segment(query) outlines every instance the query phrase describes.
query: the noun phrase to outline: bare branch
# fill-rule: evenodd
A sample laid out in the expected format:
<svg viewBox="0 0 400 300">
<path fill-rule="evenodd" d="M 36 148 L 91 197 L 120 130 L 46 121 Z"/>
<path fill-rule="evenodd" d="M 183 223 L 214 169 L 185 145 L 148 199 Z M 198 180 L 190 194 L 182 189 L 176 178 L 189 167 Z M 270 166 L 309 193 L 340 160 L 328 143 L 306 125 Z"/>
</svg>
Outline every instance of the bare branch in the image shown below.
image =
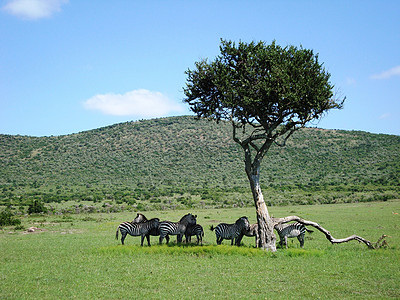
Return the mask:
<svg viewBox="0 0 400 300">
<path fill-rule="evenodd" d="M 321 226 L 317 223 L 311 221 L 305 220 L 297 216 L 287 216 L 289 217 L 281 218 L 272 218 L 274 226 L 278 224 L 285 223 L 293 221 L 296 221 L 305 225 L 313 226 L 314 227 L 320 231 L 325 234 L 326 238 L 333 244 L 337 243 L 341 243 L 348 242 L 352 240 L 357 240 L 358 242 L 362 242 L 367 245 L 369 249 L 375 249 L 374 245 L 368 240 L 356 235 L 353 235 L 346 238 L 341 239 L 337 239 L 332 236 L 330 232 Z"/>
<path fill-rule="evenodd" d="M 298 128 L 299 127 L 295 127 L 291 129 L 289 133 L 284 139 L 283 143 L 279 143 L 275 140 L 277 139 L 274 139 L 274 142 L 277 146 L 282 147 L 286 146 L 286 143 L 289 138 Z"/>
<path fill-rule="evenodd" d="M 238 128 L 234 121 L 232 120 L 231 119 L 233 130 L 233 140 L 237 143 L 241 145 L 242 145 L 242 141 L 237 137 L 236 130 Z"/>
</svg>

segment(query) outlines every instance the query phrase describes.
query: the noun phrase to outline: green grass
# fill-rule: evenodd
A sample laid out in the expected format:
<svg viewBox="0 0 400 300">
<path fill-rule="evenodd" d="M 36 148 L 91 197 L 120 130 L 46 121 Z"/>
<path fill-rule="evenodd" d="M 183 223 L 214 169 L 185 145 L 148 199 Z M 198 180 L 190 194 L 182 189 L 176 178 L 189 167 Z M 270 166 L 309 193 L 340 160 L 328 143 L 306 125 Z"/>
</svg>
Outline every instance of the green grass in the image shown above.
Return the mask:
<svg viewBox="0 0 400 300">
<path fill-rule="evenodd" d="M 383 234 L 389 235 L 387 249 L 369 250 L 365 245 L 354 241 L 332 246 L 319 231 L 306 235 L 305 248 L 300 250 L 298 241 L 289 242 L 289 249 L 280 249 L 275 253 L 265 252 L 254 248 L 254 238 L 243 238 L 243 247 L 231 247 L 229 241 L 224 241 L 222 246 L 215 245 L 215 234 L 207 228 L 222 222 L 231 222 L 246 214 L 251 222 L 255 222 L 255 214 L 252 208 L 190 211 L 198 215 L 198 221 L 205 229 L 204 246 L 190 245 L 157 245 L 158 237 L 151 237 L 152 246 L 140 247 L 140 238 L 128 236 L 124 247 L 115 238 L 115 231 L 120 222 L 134 219 L 135 213 L 96 214 L 59 216 L 22 216 L 22 225 L 26 228 L 33 226 L 40 228 L 40 232 L 28 234 L 11 226 L 4 228 L 0 233 L 0 298 L 11 299 L 124 299 L 131 298 L 172 299 L 214 298 L 225 299 L 287 299 L 400 298 L 400 240 L 399 235 L 400 217 L 400 200 L 395 201 L 332 205 L 272 207 L 270 211 L 273 216 L 298 215 L 306 219 L 318 222 L 332 233 L 334 237 L 341 238 L 356 233 L 374 242 Z M 188 211 L 176 211 L 144 212 L 148 218 L 157 216 L 161 219 L 177 220 Z"/>
</svg>

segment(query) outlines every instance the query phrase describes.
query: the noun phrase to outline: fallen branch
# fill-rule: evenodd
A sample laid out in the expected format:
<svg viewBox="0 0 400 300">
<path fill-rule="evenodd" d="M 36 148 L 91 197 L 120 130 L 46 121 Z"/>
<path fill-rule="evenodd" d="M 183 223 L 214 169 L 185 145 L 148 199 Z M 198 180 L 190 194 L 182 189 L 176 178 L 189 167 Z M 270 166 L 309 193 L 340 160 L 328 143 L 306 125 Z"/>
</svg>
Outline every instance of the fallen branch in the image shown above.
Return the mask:
<svg viewBox="0 0 400 300">
<path fill-rule="evenodd" d="M 272 218 L 274 226 L 278 224 L 291 222 L 292 221 L 296 221 L 305 225 L 312 226 L 320 231 L 325 234 L 326 238 L 333 244 L 337 243 L 341 243 L 348 242 L 352 240 L 355 240 L 359 242 L 362 242 L 368 246 L 368 248 L 372 249 L 376 249 L 382 246 L 383 242 L 382 243 L 382 244 L 378 246 L 378 242 L 379 242 L 385 237 L 381 237 L 381 238 L 375 245 L 375 246 L 369 241 L 359 236 L 355 235 L 350 236 L 346 238 L 341 239 L 337 239 L 332 236 L 330 232 L 318 224 L 318 223 L 306 220 L 303 219 L 297 216 L 287 216 L 289 217 L 281 218 Z M 388 244 L 385 242 L 384 240 L 385 244 Z"/>
</svg>

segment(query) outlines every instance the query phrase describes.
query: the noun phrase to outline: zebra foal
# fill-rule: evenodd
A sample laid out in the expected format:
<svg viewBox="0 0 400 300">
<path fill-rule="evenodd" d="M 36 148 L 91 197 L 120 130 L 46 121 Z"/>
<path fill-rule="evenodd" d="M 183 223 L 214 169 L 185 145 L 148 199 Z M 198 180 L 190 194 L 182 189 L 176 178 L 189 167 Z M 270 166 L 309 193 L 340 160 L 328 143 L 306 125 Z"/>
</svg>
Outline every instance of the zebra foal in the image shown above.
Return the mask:
<svg viewBox="0 0 400 300">
<path fill-rule="evenodd" d="M 116 238 L 118 241 L 118 233 L 120 230 L 121 234 L 121 241 L 122 245 L 124 245 L 124 241 L 128 233 L 132 236 L 141 236 L 141 246 L 143 246 L 143 243 L 145 236 L 146 238 L 150 247 L 150 238 L 149 236 L 151 232 L 158 229 L 159 223 L 160 223 L 158 218 L 153 218 L 153 219 L 145 221 L 140 223 L 124 222 L 119 225 L 116 232 Z"/>
<path fill-rule="evenodd" d="M 231 241 L 231 245 L 233 245 L 234 239 L 238 238 L 242 233 L 245 230 L 249 230 L 250 227 L 248 219 L 246 216 L 240 218 L 233 224 L 219 223 L 214 229 L 213 224 L 210 228 L 210 230 L 214 231 L 215 230 L 217 244 L 220 245 L 224 239 L 230 239 Z"/>
<path fill-rule="evenodd" d="M 304 239 L 305 233 L 306 231 L 310 233 L 314 232 L 313 231 L 306 228 L 303 224 L 296 222 L 297 223 L 285 224 L 278 224 L 274 227 L 276 231 L 277 231 L 280 238 L 280 242 L 281 247 L 283 247 L 283 243 L 285 244 L 286 248 L 288 248 L 287 243 L 287 239 L 297 237 L 300 243 L 300 247 L 303 248 L 304 246 Z"/>
<path fill-rule="evenodd" d="M 159 244 L 162 244 L 163 239 L 165 238 L 167 243 L 169 243 L 169 235 L 177 235 L 177 240 L 179 244 L 180 242 L 181 244 L 183 235 L 185 235 L 186 232 L 188 227 L 196 225 L 196 221 L 197 215 L 193 215 L 189 213 L 182 217 L 179 222 L 164 221 L 160 222 L 159 227 L 160 236 L 159 240 Z"/>
<path fill-rule="evenodd" d="M 199 224 L 197 224 L 193 226 L 188 226 L 188 227 L 185 233 L 186 242 L 191 242 L 191 236 L 192 236 L 196 235 L 197 239 L 197 243 L 198 245 L 200 241 L 202 246 L 202 240 L 204 236 L 204 232 L 203 227 Z"/>
</svg>

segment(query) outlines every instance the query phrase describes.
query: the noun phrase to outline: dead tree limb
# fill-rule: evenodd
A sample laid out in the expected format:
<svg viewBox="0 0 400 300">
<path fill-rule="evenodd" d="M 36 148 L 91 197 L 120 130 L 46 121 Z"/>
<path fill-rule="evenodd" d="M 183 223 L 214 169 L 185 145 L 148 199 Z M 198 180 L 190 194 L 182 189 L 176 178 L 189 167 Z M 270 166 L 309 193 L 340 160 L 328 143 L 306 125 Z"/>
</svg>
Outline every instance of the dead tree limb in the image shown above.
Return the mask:
<svg viewBox="0 0 400 300">
<path fill-rule="evenodd" d="M 332 236 L 330 232 L 318 224 L 318 223 L 306 220 L 303 219 L 297 216 L 287 216 L 289 217 L 279 218 L 272 218 L 274 226 L 278 224 L 291 222 L 292 221 L 296 221 L 305 225 L 312 226 L 319 230 L 320 231 L 325 234 L 326 238 L 333 244 L 337 243 L 341 243 L 348 242 L 352 240 L 355 240 L 359 242 L 363 242 L 366 245 L 371 249 L 375 249 L 374 245 L 369 241 L 359 236 L 355 235 L 350 236 L 346 238 L 341 239 L 337 239 Z"/>
</svg>

